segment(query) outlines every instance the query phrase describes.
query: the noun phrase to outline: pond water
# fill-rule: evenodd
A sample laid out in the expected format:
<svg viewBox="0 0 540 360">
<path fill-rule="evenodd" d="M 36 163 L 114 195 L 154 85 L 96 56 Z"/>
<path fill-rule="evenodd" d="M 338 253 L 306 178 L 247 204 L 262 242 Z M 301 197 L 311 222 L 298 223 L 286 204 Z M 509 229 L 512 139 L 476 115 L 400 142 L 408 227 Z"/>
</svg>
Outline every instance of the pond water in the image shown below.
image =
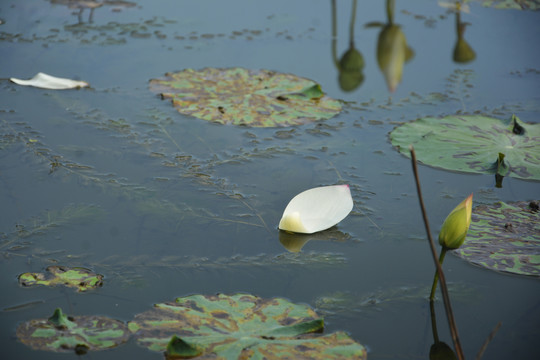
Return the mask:
<svg viewBox="0 0 540 360">
<path fill-rule="evenodd" d="M 349 48 L 352 1 L 338 1 L 333 19 L 331 1 L 140 1 L 108 3 L 91 11 L 68 8 L 67 1 L 3 0 L 0 6 L 0 64 L 0 166 L 1 336 L 3 359 L 58 358 L 58 354 L 33 351 L 15 339 L 16 325 L 31 319 L 48 317 L 59 306 L 69 315 L 104 315 L 127 322 L 156 303 L 187 295 L 244 292 L 263 297 L 280 297 L 309 305 L 325 317 L 325 333 L 343 330 L 369 350 L 368 359 L 426 359 L 433 340 L 428 296 L 434 270 L 416 194 L 410 160 L 394 150 L 387 135 L 397 124 L 423 117 L 475 112 L 503 119 L 515 114 L 525 122 L 538 122 L 540 111 L 540 46 L 540 12 L 483 7 L 480 1 L 467 2 L 460 20 L 467 24 L 465 37 L 476 55 L 468 64 L 453 61 L 452 54 L 457 37 L 455 13 L 432 1 L 396 2 L 394 16 L 414 52 L 395 91 L 391 93 L 377 64 L 376 45 L 380 28 L 365 25 L 387 20 L 383 1 L 362 1 L 357 4 L 352 41 L 365 60 L 364 81 L 352 91 L 341 90 L 335 61 Z M 268 69 L 314 79 L 330 97 L 343 100 L 344 111 L 332 119 L 293 127 L 257 128 L 221 125 L 183 115 L 148 89 L 148 81 L 172 71 L 203 67 Z M 540 288 L 539 279 L 498 273 L 478 267 L 450 254 L 444 264 L 461 340 L 467 358 L 474 357 L 498 321 L 503 324 L 485 351 L 485 359 L 540 359 Z M 496 188 L 493 175 L 464 174 L 421 166 L 419 170 L 430 220 L 435 236 L 447 214 L 472 191 L 475 205 L 540 198 L 540 183 L 505 177 L 502 188 Z M 289 253 L 276 226 L 289 199 L 307 188 L 340 183 L 349 183 L 356 208 L 335 228 L 312 238 L 299 253 Z M 54 264 L 86 267 L 105 276 L 103 287 L 80 294 L 68 288 L 20 287 L 17 276 L 25 272 L 39 272 Z M 39 72 L 90 82 L 91 88 L 61 91 L 16 86 L 7 78 L 30 78 Z M 160 359 L 162 354 L 142 348 L 133 339 L 119 348 L 87 355 L 98 359 Z M 440 340 L 452 345 L 440 295 L 435 304 Z"/>
</svg>

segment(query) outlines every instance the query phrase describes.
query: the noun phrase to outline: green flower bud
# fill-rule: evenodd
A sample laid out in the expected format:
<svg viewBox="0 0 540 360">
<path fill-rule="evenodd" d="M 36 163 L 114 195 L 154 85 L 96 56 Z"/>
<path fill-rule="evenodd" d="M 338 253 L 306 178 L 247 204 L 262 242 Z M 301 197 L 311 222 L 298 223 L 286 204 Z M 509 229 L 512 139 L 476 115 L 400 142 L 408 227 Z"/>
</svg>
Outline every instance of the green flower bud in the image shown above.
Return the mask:
<svg viewBox="0 0 540 360">
<path fill-rule="evenodd" d="M 449 249 L 457 249 L 463 244 L 469 228 L 471 220 L 473 194 L 470 194 L 467 198 L 460 203 L 448 216 L 445 220 L 439 234 L 439 244 Z"/>
<path fill-rule="evenodd" d="M 400 27 L 396 25 L 386 25 L 379 35 L 377 46 L 377 60 L 379 67 L 385 78 L 390 92 L 394 92 L 397 86 L 401 82 L 403 71 L 404 63 L 413 57 L 413 51 L 408 47 L 406 38 Z"/>
</svg>

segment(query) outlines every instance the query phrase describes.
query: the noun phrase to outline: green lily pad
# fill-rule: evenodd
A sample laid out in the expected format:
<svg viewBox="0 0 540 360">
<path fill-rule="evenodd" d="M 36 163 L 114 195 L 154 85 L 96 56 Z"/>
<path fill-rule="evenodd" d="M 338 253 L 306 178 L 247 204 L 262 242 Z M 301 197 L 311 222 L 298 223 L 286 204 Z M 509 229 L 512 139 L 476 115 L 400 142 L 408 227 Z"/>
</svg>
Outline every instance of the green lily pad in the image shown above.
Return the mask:
<svg viewBox="0 0 540 360">
<path fill-rule="evenodd" d="M 265 299 L 246 294 L 225 295 L 219 294 L 214 296 L 195 295 L 179 298 L 173 303 L 157 303 L 152 310 L 136 315 L 134 320 L 128 324 L 129 329 L 133 332 L 139 344 L 155 351 L 166 351 L 169 357 L 199 356 L 226 359 L 253 358 L 264 358 L 269 355 L 273 358 L 311 358 L 315 359 L 354 358 L 365 359 L 366 349 L 342 332 L 324 336 L 312 334 L 323 330 L 323 320 L 308 305 L 298 305 L 281 298 Z"/>
<path fill-rule="evenodd" d="M 490 206 L 478 206 L 473 210 L 470 228 L 465 243 L 454 252 L 464 259 L 474 264 L 493 270 L 522 275 L 540 277 L 540 214 L 538 210 L 538 202 L 522 202 L 508 203 L 500 202 Z"/>
<path fill-rule="evenodd" d="M 76 288 L 78 292 L 82 292 L 102 286 L 103 282 L 103 275 L 93 273 L 91 270 L 80 267 L 71 268 L 63 266 L 50 266 L 46 268 L 45 273 L 24 273 L 19 276 L 19 284 L 23 286 L 32 286 L 37 285 L 54 286 L 63 285 L 69 287 Z"/>
<path fill-rule="evenodd" d="M 524 124 L 515 116 L 507 121 L 481 116 L 448 116 L 441 119 L 433 118 L 422 118 L 395 128 L 390 134 L 391 142 L 403 155 L 410 156 L 409 145 L 413 144 L 419 161 L 428 165 L 445 169 L 476 173 L 487 173 L 540 181 L 540 124 Z"/>
<path fill-rule="evenodd" d="M 540 1 L 536 0 L 481 0 L 482 6 L 487 7 L 491 7 L 499 9 L 505 9 L 526 10 L 540 10 Z"/>
<path fill-rule="evenodd" d="M 131 335 L 125 324 L 120 321 L 100 316 L 80 316 L 76 317 L 66 316 L 59 307 L 49 319 L 36 319 L 28 321 L 19 325 L 16 331 L 17 338 L 26 345 L 36 350 L 42 350 L 58 352 L 74 351 L 78 354 L 83 354 L 90 350 L 94 351 L 108 349 L 115 347 L 127 341 Z"/>
<path fill-rule="evenodd" d="M 244 125 L 255 127 L 272 127 L 298 125 L 332 117 L 341 112 L 341 106 L 338 101 L 325 96 L 319 85 L 311 80 L 293 75 L 264 70 L 250 70 L 242 68 L 207 68 L 200 70 L 187 69 L 176 73 L 167 73 L 165 79 L 151 79 L 150 90 L 161 94 L 162 98 L 171 100 L 180 113 L 224 124 Z"/>
</svg>

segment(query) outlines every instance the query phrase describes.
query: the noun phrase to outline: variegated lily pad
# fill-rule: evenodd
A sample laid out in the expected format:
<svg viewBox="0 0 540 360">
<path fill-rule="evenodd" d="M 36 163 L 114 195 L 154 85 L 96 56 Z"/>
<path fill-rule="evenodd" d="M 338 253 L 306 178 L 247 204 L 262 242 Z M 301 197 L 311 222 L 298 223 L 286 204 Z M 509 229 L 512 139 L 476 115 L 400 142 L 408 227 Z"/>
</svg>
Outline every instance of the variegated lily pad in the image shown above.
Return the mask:
<svg viewBox="0 0 540 360">
<path fill-rule="evenodd" d="M 449 116 L 442 118 L 424 118 L 404 124 L 394 129 L 390 134 L 391 142 L 404 155 L 409 156 L 409 145 L 413 144 L 419 161 L 425 164 L 450 170 L 478 173 L 491 173 L 500 176 L 508 176 L 532 180 L 540 180 L 540 124 L 524 124 L 515 116 L 506 121 L 482 116 Z"/>
<path fill-rule="evenodd" d="M 18 339 L 26 345 L 36 350 L 42 350 L 58 352 L 74 351 L 78 354 L 83 354 L 90 350 L 92 351 L 112 348 L 126 342 L 130 338 L 130 333 L 125 324 L 120 321 L 100 316 L 78 316 L 76 317 L 66 316 L 59 307 L 49 319 L 37 319 L 22 323 L 17 329 L 16 334 Z"/>
<path fill-rule="evenodd" d="M 195 295 L 176 299 L 174 303 L 157 303 L 152 310 L 139 314 L 127 325 L 134 334 L 139 344 L 155 351 L 166 351 L 169 357 L 186 357 L 201 356 L 205 358 L 229 359 L 264 358 L 284 358 L 327 359 L 344 358 L 365 359 L 367 350 L 344 333 L 337 333 L 324 336 L 312 335 L 323 330 L 323 321 L 309 306 L 293 304 L 282 298 L 265 299 L 246 294 L 226 295 L 221 294 L 213 296 Z"/>
<path fill-rule="evenodd" d="M 63 266 L 50 266 L 46 268 L 45 273 L 24 273 L 18 276 L 20 285 L 25 286 L 41 285 L 50 286 L 54 286 L 63 285 L 69 287 L 75 288 L 80 292 L 82 292 L 102 286 L 103 282 L 103 275 L 94 273 L 88 269 L 80 267 L 71 268 Z"/>
<path fill-rule="evenodd" d="M 180 113 L 224 124 L 244 125 L 255 127 L 272 127 L 297 125 L 333 117 L 342 110 L 339 102 L 326 96 L 322 91 L 319 85 L 311 80 L 293 75 L 264 70 L 250 70 L 242 68 L 206 68 L 201 70 L 188 69 L 175 73 L 167 73 L 165 79 L 151 79 L 150 84 L 151 90 L 160 93 L 164 99 L 171 99 L 174 105 Z"/>
<path fill-rule="evenodd" d="M 470 228 L 465 243 L 454 252 L 464 259 L 474 264 L 493 270 L 516 274 L 540 277 L 540 214 L 538 210 L 538 202 L 521 202 L 509 203 L 499 202 L 492 206 L 481 205 L 473 210 Z"/>
</svg>

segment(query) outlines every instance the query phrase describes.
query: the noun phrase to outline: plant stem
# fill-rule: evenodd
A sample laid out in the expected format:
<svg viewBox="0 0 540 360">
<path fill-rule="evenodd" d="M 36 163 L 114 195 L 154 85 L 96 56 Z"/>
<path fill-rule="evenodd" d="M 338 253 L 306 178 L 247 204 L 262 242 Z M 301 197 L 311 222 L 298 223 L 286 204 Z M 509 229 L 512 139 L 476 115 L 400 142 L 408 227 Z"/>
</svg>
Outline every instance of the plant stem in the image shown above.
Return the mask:
<svg viewBox="0 0 540 360">
<path fill-rule="evenodd" d="M 439 278 L 439 274 L 437 270 L 436 269 L 435 273 L 432 287 L 430 297 L 430 301 L 433 301 L 434 299 L 436 289 Z M 443 246 L 439 258 L 439 264 L 442 266 L 448 248 Z"/>
<path fill-rule="evenodd" d="M 411 144 L 410 148 L 412 165 L 413 169 L 419 201 L 424 222 L 433 258 L 441 283 L 441 287 L 444 304 L 452 338 L 458 359 L 463 360 L 464 358 L 463 351 L 461 346 L 457 329 L 454 318 L 447 287 L 444 274 L 441 265 L 438 260 L 437 253 L 431 233 L 421 191 L 421 190 L 416 161 L 416 155 L 413 147 Z"/>
</svg>

